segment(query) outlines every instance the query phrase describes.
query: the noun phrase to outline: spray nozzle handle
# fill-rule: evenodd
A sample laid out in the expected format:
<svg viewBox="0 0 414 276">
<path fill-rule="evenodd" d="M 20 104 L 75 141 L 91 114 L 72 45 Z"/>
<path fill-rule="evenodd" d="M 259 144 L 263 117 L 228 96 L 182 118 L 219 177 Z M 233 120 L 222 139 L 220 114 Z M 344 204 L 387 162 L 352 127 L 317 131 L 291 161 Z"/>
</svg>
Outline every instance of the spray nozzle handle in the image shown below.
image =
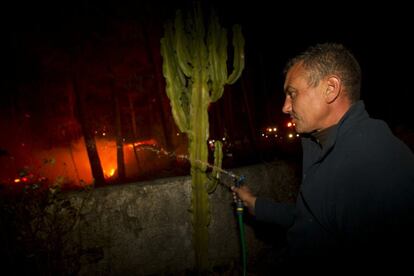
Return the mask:
<svg viewBox="0 0 414 276">
<path fill-rule="evenodd" d="M 241 176 L 240 177 L 235 179 L 235 186 L 239 188 L 243 183 L 245 179 L 245 178 L 243 175 Z"/>
<path fill-rule="evenodd" d="M 244 207 L 242 200 L 238 198 L 236 202 L 236 211 L 239 213 L 243 213 Z M 245 177 L 244 176 L 240 176 L 240 177 L 235 179 L 235 185 L 238 189 L 241 186 L 245 179 Z"/>
</svg>

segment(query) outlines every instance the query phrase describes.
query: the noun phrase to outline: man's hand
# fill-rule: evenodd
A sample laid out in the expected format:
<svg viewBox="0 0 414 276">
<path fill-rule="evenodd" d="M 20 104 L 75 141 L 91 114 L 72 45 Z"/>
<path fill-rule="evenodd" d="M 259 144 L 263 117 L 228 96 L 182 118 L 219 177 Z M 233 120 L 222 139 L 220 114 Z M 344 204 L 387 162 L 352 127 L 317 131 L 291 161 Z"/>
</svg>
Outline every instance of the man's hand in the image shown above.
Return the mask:
<svg viewBox="0 0 414 276">
<path fill-rule="evenodd" d="M 253 215 L 255 214 L 254 211 L 255 206 L 256 198 L 252 193 L 249 187 L 248 187 L 244 185 L 240 187 L 239 188 L 232 185 L 231 189 L 233 192 L 233 198 L 236 203 L 239 198 L 243 203 L 243 205 L 247 207 L 249 212 Z"/>
</svg>

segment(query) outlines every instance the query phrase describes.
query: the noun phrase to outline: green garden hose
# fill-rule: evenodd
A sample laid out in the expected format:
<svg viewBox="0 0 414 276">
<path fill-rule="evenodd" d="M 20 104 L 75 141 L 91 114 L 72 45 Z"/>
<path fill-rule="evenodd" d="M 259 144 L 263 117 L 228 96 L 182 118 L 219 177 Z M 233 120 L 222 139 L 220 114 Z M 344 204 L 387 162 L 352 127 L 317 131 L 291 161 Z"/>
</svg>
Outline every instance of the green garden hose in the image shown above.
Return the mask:
<svg viewBox="0 0 414 276">
<path fill-rule="evenodd" d="M 244 209 L 243 203 L 239 198 L 236 203 L 236 212 L 238 220 L 240 236 L 241 246 L 242 258 L 243 272 L 243 276 L 246 276 L 247 270 L 247 249 L 245 236 L 245 232 L 243 219 L 243 215 Z M 235 179 L 235 185 L 236 187 L 240 187 L 245 178 L 244 177 L 244 176 L 239 177 L 241 178 Z"/>
</svg>

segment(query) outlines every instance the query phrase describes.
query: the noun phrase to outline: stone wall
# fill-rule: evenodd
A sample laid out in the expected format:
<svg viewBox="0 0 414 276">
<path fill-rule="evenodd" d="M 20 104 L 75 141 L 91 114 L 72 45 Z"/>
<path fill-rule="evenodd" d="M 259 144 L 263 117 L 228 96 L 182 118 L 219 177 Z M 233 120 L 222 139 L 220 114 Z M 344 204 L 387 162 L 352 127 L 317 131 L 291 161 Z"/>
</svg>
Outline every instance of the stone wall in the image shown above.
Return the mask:
<svg viewBox="0 0 414 276">
<path fill-rule="evenodd" d="M 83 275 L 153 275 L 178 274 L 184 271 L 191 271 L 194 265 L 194 257 L 192 245 L 192 235 L 191 216 L 189 212 L 191 192 L 191 177 L 181 177 L 160 179 L 153 181 L 132 183 L 127 185 L 111 186 L 83 191 L 64 193 L 58 199 L 54 199 L 55 204 L 42 209 L 41 231 L 36 231 L 37 246 L 36 253 L 26 255 L 39 255 L 37 262 L 45 265 L 39 270 L 52 270 L 56 273 Z M 238 227 L 235 217 L 231 191 L 224 185 L 220 185 L 210 197 L 212 220 L 209 228 L 210 234 L 209 256 L 212 266 L 240 266 L 240 244 Z M 295 197 L 297 182 L 293 167 L 281 161 L 272 163 L 238 168 L 231 171 L 237 175 L 244 175 L 247 183 L 257 195 L 265 195 L 280 201 L 291 201 Z M 249 251 L 249 266 L 255 266 L 263 249 L 268 245 L 266 239 L 261 238 L 257 225 L 252 218 L 246 215 L 246 235 Z M 231 179 L 224 178 L 223 183 L 232 184 Z"/>
</svg>

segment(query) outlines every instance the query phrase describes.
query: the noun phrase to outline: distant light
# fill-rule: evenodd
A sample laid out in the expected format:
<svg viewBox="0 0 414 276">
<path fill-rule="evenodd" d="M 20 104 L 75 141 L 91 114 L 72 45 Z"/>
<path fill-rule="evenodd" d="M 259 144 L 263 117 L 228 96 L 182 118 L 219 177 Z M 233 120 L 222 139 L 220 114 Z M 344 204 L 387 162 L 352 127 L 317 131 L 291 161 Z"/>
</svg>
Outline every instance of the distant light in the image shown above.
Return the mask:
<svg viewBox="0 0 414 276">
<path fill-rule="evenodd" d="M 179 136 L 181 134 L 177 132 L 176 135 Z"/>
<path fill-rule="evenodd" d="M 293 138 L 293 134 L 290 133 L 288 136 L 290 139 Z"/>
<path fill-rule="evenodd" d="M 272 131 L 275 131 L 276 133 L 277 129 L 276 127 L 272 129 L 274 130 Z"/>
<path fill-rule="evenodd" d="M 103 131 L 102 136 L 106 136 L 106 133 L 104 132 Z"/>
<path fill-rule="evenodd" d="M 299 137 L 299 134 L 296 134 L 296 137 Z"/>
<path fill-rule="evenodd" d="M 224 137 L 223 136 L 222 141 L 225 141 L 227 139 Z"/>
<path fill-rule="evenodd" d="M 15 183 L 19 183 L 21 180 L 17 178 L 15 179 L 14 180 Z"/>
<path fill-rule="evenodd" d="M 263 137 L 266 135 L 263 133 L 260 135 Z"/>
<path fill-rule="evenodd" d="M 293 124 L 290 122 L 288 122 L 287 125 L 287 127 L 292 127 Z"/>
</svg>

